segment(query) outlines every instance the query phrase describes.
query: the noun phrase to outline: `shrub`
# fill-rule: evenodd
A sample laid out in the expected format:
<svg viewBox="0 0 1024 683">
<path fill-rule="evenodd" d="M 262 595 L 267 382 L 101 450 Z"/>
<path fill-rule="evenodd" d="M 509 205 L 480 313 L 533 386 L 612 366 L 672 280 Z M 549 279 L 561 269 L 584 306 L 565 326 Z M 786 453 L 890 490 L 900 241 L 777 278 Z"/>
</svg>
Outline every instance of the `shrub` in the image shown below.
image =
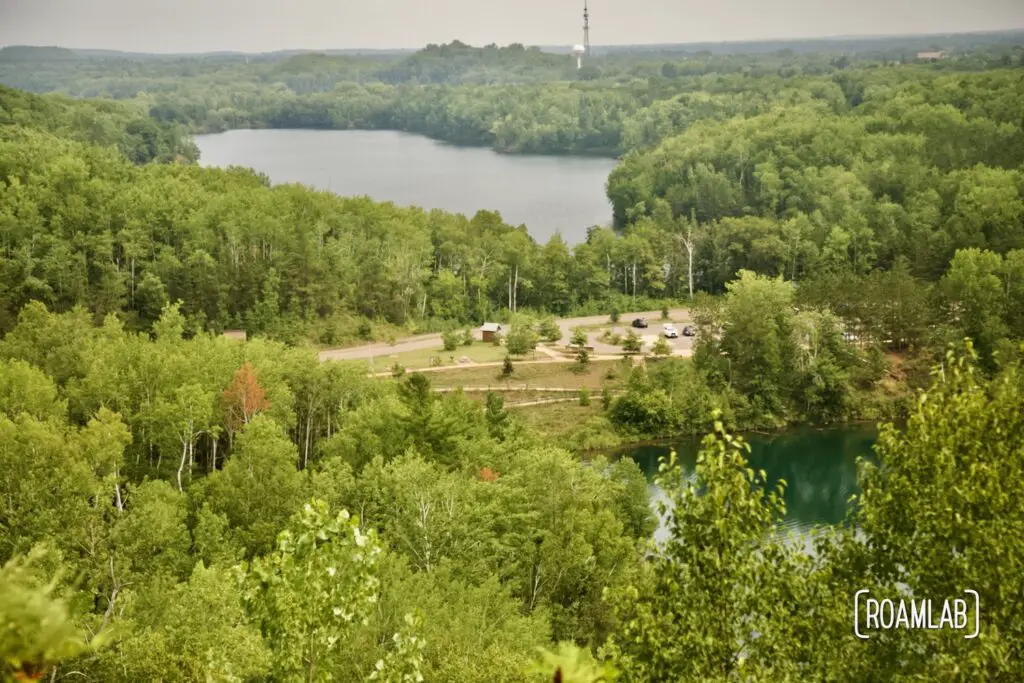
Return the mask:
<svg viewBox="0 0 1024 683">
<path fill-rule="evenodd" d="M 588 340 L 586 331 L 580 327 L 574 328 L 571 340 L 571 344 L 574 346 L 582 347 L 587 345 Z"/>
<path fill-rule="evenodd" d="M 391 372 L 393 377 L 398 378 L 403 376 L 406 371 L 404 367 L 400 363 L 396 362 L 391 368 Z"/>
<path fill-rule="evenodd" d="M 538 340 L 536 333 L 530 325 L 526 324 L 521 324 L 514 327 L 510 332 L 507 338 L 506 345 L 509 353 L 521 356 L 531 352 L 535 349 Z"/>
<path fill-rule="evenodd" d="M 585 407 L 590 405 L 590 396 L 588 388 L 581 388 L 579 392 L 579 405 Z"/>
<path fill-rule="evenodd" d="M 470 346 L 473 344 L 474 340 L 473 332 L 471 328 L 466 328 L 462 334 L 462 346 Z"/>
<path fill-rule="evenodd" d="M 654 344 L 652 349 L 655 356 L 669 356 L 672 351 L 670 346 L 666 340 L 661 336 Z"/>
<path fill-rule="evenodd" d="M 562 330 L 553 317 L 549 316 L 540 321 L 539 329 L 540 338 L 547 342 L 558 342 L 562 337 Z"/>
<path fill-rule="evenodd" d="M 630 330 L 622 344 L 623 350 L 628 353 L 636 353 L 641 351 L 642 345 L 641 340 Z"/>
<path fill-rule="evenodd" d="M 461 341 L 459 333 L 453 330 L 441 334 L 445 352 L 446 351 L 453 351 L 458 348 L 460 341 Z"/>
<path fill-rule="evenodd" d="M 618 324 L 621 314 L 617 307 L 613 307 L 610 315 L 610 319 L 613 324 Z"/>
<path fill-rule="evenodd" d="M 581 373 L 588 370 L 590 362 L 590 355 L 585 347 L 580 347 L 576 355 L 576 362 L 572 369 L 574 372 Z"/>
<path fill-rule="evenodd" d="M 661 388 L 650 391 L 631 391 L 614 402 L 610 416 L 613 423 L 642 433 L 655 434 L 663 434 L 671 432 L 676 426 L 675 410 L 668 395 Z"/>
<path fill-rule="evenodd" d="M 514 369 L 511 357 L 511 355 L 507 354 L 504 359 L 501 376 L 505 378 L 510 377 L 513 373 Z"/>
</svg>

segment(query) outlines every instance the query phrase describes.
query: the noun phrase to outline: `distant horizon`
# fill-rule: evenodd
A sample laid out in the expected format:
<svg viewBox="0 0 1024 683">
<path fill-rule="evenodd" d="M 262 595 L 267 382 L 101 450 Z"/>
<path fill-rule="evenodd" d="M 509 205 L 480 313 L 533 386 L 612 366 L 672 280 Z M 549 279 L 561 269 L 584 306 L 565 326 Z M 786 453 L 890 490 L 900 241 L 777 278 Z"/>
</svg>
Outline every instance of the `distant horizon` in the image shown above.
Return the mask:
<svg viewBox="0 0 1024 683">
<path fill-rule="evenodd" d="M 227 48 L 206 50 L 148 51 L 91 46 L 87 47 L 63 44 L 39 44 L 15 43 L 0 45 L 0 49 L 21 47 L 34 48 L 54 48 L 75 51 L 89 51 L 164 56 L 197 56 L 218 54 L 263 55 L 290 52 L 301 52 L 312 53 L 338 51 L 392 52 L 425 50 L 429 45 L 446 45 L 457 41 L 474 48 L 483 48 L 493 44 L 503 48 L 518 44 L 528 48 L 562 47 L 571 48 L 575 43 L 526 43 L 514 41 L 506 44 L 490 43 L 476 44 L 454 37 L 442 43 L 427 43 L 419 46 L 365 47 L 288 47 L 269 50 L 253 51 Z M 841 34 L 813 36 L 775 37 L 748 39 L 707 40 L 672 42 L 658 41 L 654 42 L 592 43 L 591 48 L 612 47 L 679 47 L 691 45 L 737 45 L 763 43 L 872 40 L 881 39 L 893 40 L 902 38 L 917 39 L 936 37 L 1003 34 L 1024 33 L 1024 25 L 1019 27 L 994 29 L 913 33 Z"/>
<path fill-rule="evenodd" d="M 102 50 L 155 55 L 185 55 L 219 53 L 261 54 L 319 49 L 358 51 L 402 51 L 458 39 L 470 45 L 502 45 L 559 46 L 583 43 L 584 0 L 521 0 L 496 6 L 474 0 L 296 0 L 180 0 L 174 3 L 151 0 L 0 0 L 0 45 L 70 46 L 77 50 Z M 826 0 L 721 0 L 712 4 L 699 0 L 589 0 L 589 44 L 618 49 L 627 46 L 711 44 L 792 41 L 841 40 L 860 36 L 878 38 L 994 33 L 1024 29 L 1024 3 L 1019 0 L 930 0 L 926 6 L 919 0 L 862 0 L 857 3 L 837 3 Z"/>
</svg>

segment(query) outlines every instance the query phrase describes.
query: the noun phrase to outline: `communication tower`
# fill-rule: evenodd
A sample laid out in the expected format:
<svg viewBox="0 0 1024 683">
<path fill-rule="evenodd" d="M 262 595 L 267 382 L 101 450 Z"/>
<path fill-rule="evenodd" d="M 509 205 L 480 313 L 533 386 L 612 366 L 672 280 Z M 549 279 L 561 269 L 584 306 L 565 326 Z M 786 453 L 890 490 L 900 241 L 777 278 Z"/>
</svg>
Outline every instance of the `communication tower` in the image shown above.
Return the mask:
<svg viewBox="0 0 1024 683">
<path fill-rule="evenodd" d="M 583 33 L 584 43 L 583 41 L 584 54 L 589 57 L 590 55 L 589 28 L 589 13 L 586 0 L 584 2 L 584 9 L 583 16 L 584 20 L 583 29 Z"/>
</svg>

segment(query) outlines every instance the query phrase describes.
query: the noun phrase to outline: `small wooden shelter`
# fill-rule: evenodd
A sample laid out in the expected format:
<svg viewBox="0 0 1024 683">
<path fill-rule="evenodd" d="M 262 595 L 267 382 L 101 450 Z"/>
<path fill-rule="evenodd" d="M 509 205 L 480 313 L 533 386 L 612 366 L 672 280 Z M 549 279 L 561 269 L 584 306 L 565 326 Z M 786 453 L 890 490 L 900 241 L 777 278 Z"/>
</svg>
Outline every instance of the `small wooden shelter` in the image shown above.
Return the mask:
<svg viewBox="0 0 1024 683">
<path fill-rule="evenodd" d="M 502 332 L 502 327 L 500 323 L 486 322 L 481 326 L 481 339 L 485 342 L 493 342 L 495 335 Z"/>
</svg>

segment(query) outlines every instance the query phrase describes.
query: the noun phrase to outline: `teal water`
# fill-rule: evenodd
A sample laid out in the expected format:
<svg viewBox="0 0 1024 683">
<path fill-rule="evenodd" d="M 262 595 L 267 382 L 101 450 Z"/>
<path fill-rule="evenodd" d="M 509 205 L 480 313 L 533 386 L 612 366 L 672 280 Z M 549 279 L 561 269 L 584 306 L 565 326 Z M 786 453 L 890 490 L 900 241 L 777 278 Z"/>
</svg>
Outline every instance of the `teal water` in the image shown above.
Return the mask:
<svg viewBox="0 0 1024 683">
<path fill-rule="evenodd" d="M 785 526 L 795 531 L 808 531 L 816 526 L 836 524 L 843 521 L 847 513 L 849 498 L 859 492 L 857 477 L 857 458 L 863 456 L 872 459 L 877 430 L 873 424 L 824 429 L 800 428 L 774 434 L 744 434 L 751 446 L 750 467 L 765 470 L 768 486 L 774 486 L 781 478 L 787 482 L 784 497 L 786 508 Z M 658 469 L 659 457 L 666 456 L 674 447 L 685 475 L 693 475 L 700 439 L 695 437 L 678 439 L 666 444 L 632 446 L 615 452 L 614 456 L 634 458 L 649 480 L 652 503 L 665 497 L 652 480 Z M 659 529 L 656 538 L 664 536 L 664 529 Z"/>
</svg>

